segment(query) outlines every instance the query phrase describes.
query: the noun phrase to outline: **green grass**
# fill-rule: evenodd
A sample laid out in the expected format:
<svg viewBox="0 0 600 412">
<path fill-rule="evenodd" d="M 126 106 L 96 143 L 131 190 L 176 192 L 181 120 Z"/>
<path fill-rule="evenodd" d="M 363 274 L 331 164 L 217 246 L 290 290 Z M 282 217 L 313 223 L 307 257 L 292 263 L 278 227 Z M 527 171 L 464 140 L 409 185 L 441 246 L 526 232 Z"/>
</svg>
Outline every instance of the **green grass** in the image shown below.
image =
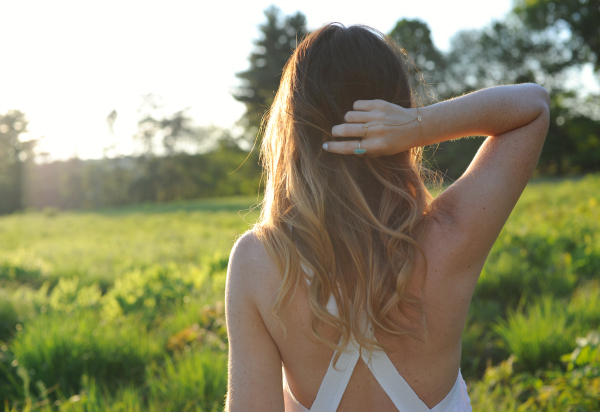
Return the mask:
<svg viewBox="0 0 600 412">
<path fill-rule="evenodd" d="M 189 350 L 178 356 L 165 358 L 163 365 L 148 368 L 148 383 L 152 404 L 157 405 L 161 411 L 171 411 L 175 412 L 200 409 L 206 411 L 213 411 L 222 409 L 225 400 L 227 379 L 227 356 L 225 352 L 201 351 Z"/>
<path fill-rule="evenodd" d="M 254 198 L 223 199 L 223 210 L 219 209 L 217 200 L 182 204 L 146 205 L 102 210 L 97 212 L 63 213 L 52 214 L 40 213 L 25 213 L 0 218 L 0 248 L 3 252 L 0 262 L 0 283 L 26 283 L 38 287 L 46 281 L 56 284 L 60 278 L 78 277 L 82 283 L 89 284 L 98 283 L 105 292 L 115 280 L 127 272 L 157 264 L 177 263 L 182 264 L 200 264 L 207 256 L 212 257 L 216 254 L 226 258 L 237 235 L 244 231 L 259 216 L 257 211 L 250 212 L 248 208 L 255 202 Z"/>
<path fill-rule="evenodd" d="M 577 328 L 578 324 L 571 323 L 568 314 L 565 310 L 565 302 L 561 300 L 556 300 L 550 297 L 544 297 L 539 302 L 529 305 L 526 312 L 522 310 L 516 311 L 509 311 L 508 319 L 499 321 L 495 326 L 494 330 L 505 342 L 510 352 L 515 355 L 517 360 L 526 371 L 533 373 L 539 369 L 550 368 L 559 363 L 562 355 L 573 350 L 576 335 L 586 332 Z"/>
<path fill-rule="evenodd" d="M 258 216 L 258 210 L 248 211 L 256 198 L 229 198 L 165 204 L 149 204 L 85 212 L 63 212 L 51 210 L 0 217 L 0 393 L 6 411 L 222 411 L 226 387 L 227 340 L 222 303 L 228 255 L 235 240 Z M 600 328 L 600 174 L 574 179 L 539 181 L 529 184 L 491 251 L 474 296 L 464 334 L 462 368 L 469 385 L 474 410 L 598 410 L 600 379 L 600 351 L 593 334 L 586 340 L 578 339 Z"/>
</svg>

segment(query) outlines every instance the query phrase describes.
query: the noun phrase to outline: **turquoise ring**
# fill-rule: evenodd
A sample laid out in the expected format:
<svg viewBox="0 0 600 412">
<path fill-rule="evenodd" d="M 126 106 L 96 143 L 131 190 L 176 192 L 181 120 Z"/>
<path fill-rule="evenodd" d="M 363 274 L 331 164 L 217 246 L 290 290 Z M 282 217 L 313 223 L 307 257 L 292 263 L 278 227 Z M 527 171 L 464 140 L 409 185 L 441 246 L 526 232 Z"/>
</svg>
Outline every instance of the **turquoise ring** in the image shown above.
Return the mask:
<svg viewBox="0 0 600 412">
<path fill-rule="evenodd" d="M 358 148 L 356 149 L 354 149 L 354 154 L 361 155 L 359 154 L 364 154 L 368 151 L 366 149 L 362 148 L 361 147 L 361 141 L 359 141 L 358 144 Z"/>
</svg>

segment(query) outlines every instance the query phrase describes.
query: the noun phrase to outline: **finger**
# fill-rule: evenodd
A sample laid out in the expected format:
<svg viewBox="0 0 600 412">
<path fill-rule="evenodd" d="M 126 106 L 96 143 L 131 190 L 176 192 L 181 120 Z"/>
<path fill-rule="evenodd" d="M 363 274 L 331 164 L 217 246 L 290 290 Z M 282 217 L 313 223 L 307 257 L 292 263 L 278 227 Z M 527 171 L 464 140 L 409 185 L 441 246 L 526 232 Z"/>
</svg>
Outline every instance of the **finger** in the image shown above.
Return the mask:
<svg viewBox="0 0 600 412">
<path fill-rule="evenodd" d="M 370 111 L 348 111 L 344 117 L 344 120 L 349 123 L 366 123 L 376 121 L 381 121 L 385 119 L 385 113 L 379 110 L 374 110 Z"/>
<path fill-rule="evenodd" d="M 365 129 L 362 124 L 346 123 L 345 124 L 337 125 L 332 128 L 332 135 L 335 137 L 363 137 L 365 134 Z"/>
<path fill-rule="evenodd" d="M 323 148 L 327 151 L 333 153 L 350 155 L 349 154 L 355 155 L 355 149 L 359 149 L 359 143 L 358 139 L 353 141 L 344 141 L 338 142 L 332 141 L 324 143 Z M 382 150 L 380 142 L 375 140 L 364 140 L 360 142 L 360 148 L 366 150 L 365 154 L 370 155 L 380 155 Z"/>
<path fill-rule="evenodd" d="M 355 154 L 354 150 L 359 148 L 359 140 L 354 141 L 332 142 L 328 142 L 323 145 L 323 148 L 327 151 L 332 153 L 345 154 Z M 368 150 L 366 142 L 361 142 L 361 148 Z"/>
<path fill-rule="evenodd" d="M 368 136 L 369 137 L 381 136 L 385 129 L 385 125 L 377 124 L 370 124 L 367 129 L 364 128 L 365 124 L 357 123 L 346 123 L 341 125 L 337 125 L 332 128 L 332 137 L 356 137 L 363 138 Z"/>
<path fill-rule="evenodd" d="M 389 103 L 383 100 L 376 99 L 374 100 L 359 100 L 354 102 L 353 106 L 353 110 L 358 111 L 384 110 Z"/>
</svg>

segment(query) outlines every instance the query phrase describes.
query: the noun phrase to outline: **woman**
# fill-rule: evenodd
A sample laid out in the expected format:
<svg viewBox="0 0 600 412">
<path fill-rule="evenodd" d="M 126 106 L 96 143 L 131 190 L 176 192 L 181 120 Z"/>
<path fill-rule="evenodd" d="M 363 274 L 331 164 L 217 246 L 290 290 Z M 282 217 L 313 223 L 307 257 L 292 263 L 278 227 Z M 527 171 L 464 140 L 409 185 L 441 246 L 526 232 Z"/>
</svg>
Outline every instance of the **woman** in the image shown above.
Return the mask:
<svg viewBox="0 0 600 412">
<path fill-rule="evenodd" d="M 466 387 L 460 373 L 461 335 L 476 282 L 488 253 L 532 173 L 541 150 L 549 122 L 549 96 L 542 87 L 531 84 L 495 87 L 422 108 L 414 107 L 403 52 L 389 39 L 369 27 L 330 24 L 309 35 L 297 48 L 287 64 L 271 112 L 261 148 L 267 186 L 261 216 L 254 228 L 238 240 L 231 254 L 226 291 L 226 309 L 230 348 L 227 411 L 471 411 Z M 423 182 L 420 158 L 423 146 L 472 135 L 489 135 L 463 176 L 433 200 Z"/>
</svg>

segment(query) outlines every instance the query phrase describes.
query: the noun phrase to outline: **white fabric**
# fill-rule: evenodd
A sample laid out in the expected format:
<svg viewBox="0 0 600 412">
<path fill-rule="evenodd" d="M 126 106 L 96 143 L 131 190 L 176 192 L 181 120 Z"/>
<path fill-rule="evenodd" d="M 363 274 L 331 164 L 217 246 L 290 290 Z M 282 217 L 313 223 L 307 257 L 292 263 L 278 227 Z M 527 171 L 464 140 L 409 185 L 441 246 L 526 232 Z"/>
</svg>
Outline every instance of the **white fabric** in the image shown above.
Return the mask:
<svg viewBox="0 0 600 412">
<path fill-rule="evenodd" d="M 441 402 L 431 409 L 422 401 L 395 368 L 388 356 L 382 351 L 372 353 L 370 359 L 367 351 L 362 351 L 361 356 L 381 386 L 400 412 L 472 412 L 466 385 L 459 370 L 456 382 L 451 390 Z M 336 412 L 358 359 L 359 350 L 354 342 L 348 345 L 348 350 L 341 354 L 335 369 L 331 362 L 316 397 L 310 410 L 300 403 L 296 398 L 290 388 L 283 368 L 283 383 L 285 407 L 285 412 Z"/>
<path fill-rule="evenodd" d="M 452 389 L 440 403 L 431 409 L 422 401 L 397 370 L 385 352 L 381 351 L 376 351 L 370 354 L 364 350 L 360 350 L 355 341 L 351 340 L 346 350 L 340 356 L 335 369 L 333 365 L 333 357 L 310 411 L 311 412 L 335 412 L 338 407 L 359 357 L 362 358 L 386 393 L 400 412 L 472 412 L 466 385 L 459 369 L 456 381 Z M 297 400 L 288 384 L 283 367 L 283 384 L 285 407 L 285 412 L 310 412 Z M 332 295 L 327 305 L 328 311 L 337 316 L 337 305 Z M 310 278 L 311 272 L 303 265 L 303 268 Z M 369 324 L 369 333 L 374 337 L 372 330 Z"/>
</svg>

